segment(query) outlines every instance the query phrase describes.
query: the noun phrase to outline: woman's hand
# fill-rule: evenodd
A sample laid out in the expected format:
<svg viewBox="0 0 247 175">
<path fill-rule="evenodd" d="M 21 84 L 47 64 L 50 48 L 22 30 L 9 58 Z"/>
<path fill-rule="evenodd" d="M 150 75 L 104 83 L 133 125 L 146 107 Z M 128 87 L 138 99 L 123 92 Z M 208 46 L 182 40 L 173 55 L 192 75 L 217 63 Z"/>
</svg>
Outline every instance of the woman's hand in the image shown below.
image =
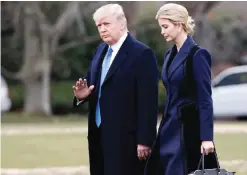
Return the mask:
<svg viewBox="0 0 247 175">
<path fill-rule="evenodd" d="M 202 154 L 204 149 L 206 155 L 207 155 L 212 152 L 214 152 L 214 145 L 212 141 L 202 141 L 201 148 L 201 152 Z"/>
</svg>

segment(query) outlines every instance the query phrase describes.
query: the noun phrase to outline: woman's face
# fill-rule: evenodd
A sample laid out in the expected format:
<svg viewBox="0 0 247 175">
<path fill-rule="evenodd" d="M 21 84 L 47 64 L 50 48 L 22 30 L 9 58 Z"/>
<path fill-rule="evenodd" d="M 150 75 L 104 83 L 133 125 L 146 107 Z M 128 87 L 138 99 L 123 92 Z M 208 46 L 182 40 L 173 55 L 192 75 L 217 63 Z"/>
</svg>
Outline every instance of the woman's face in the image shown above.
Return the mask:
<svg viewBox="0 0 247 175">
<path fill-rule="evenodd" d="M 169 20 L 165 18 L 160 18 L 159 17 L 158 22 L 161 28 L 161 34 L 163 35 L 167 42 L 174 41 L 175 41 L 178 35 L 181 31 L 181 24 L 174 24 Z"/>
</svg>

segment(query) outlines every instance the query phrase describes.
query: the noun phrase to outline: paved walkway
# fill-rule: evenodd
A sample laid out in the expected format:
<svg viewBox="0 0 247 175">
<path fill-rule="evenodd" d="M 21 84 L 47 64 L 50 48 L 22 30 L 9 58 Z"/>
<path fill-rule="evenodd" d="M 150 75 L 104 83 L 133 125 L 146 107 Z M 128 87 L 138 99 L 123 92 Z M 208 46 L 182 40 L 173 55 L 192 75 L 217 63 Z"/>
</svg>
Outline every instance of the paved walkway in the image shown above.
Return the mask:
<svg viewBox="0 0 247 175">
<path fill-rule="evenodd" d="M 79 166 L 77 167 L 61 167 L 43 168 L 23 169 L 1 169 L 1 175 L 89 175 L 89 170 L 87 166 Z M 221 166 L 223 167 L 227 167 L 227 170 L 230 171 L 235 171 L 243 173 L 247 172 L 247 160 L 233 160 L 231 161 L 220 161 Z"/>
<path fill-rule="evenodd" d="M 87 133 L 87 127 L 78 127 L 80 126 L 72 127 L 67 127 L 65 126 L 61 127 L 57 126 L 51 127 L 42 126 L 26 125 L 22 126 L 12 125 L 13 126 L 9 125 L 11 126 L 6 126 L 2 127 L 1 131 L 1 135 L 3 136 L 16 135 L 30 135 L 49 134 L 57 134 L 76 133 Z M 216 124 L 214 130 L 215 133 L 236 133 L 234 134 L 242 133 L 247 134 L 247 124 L 246 126 L 242 125 L 226 124 Z"/>
</svg>

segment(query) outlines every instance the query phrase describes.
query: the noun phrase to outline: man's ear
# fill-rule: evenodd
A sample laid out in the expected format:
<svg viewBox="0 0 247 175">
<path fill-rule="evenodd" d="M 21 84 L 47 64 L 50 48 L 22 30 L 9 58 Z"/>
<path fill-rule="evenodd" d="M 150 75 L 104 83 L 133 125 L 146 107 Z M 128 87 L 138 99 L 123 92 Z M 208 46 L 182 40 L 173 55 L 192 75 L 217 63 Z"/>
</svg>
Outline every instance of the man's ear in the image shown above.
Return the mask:
<svg viewBox="0 0 247 175">
<path fill-rule="evenodd" d="M 122 22 L 120 22 L 121 29 L 122 31 L 125 30 L 125 24 Z"/>
</svg>

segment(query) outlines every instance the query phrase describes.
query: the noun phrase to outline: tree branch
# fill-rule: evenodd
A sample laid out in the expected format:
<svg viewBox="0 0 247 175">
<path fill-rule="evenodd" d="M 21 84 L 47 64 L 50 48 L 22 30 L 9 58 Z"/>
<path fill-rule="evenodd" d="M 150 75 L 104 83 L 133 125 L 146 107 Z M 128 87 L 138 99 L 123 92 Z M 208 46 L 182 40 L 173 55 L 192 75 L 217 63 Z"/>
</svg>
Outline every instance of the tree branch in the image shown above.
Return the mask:
<svg viewBox="0 0 247 175">
<path fill-rule="evenodd" d="M 8 78 L 10 79 L 14 79 L 19 80 L 20 78 L 19 74 L 17 73 L 10 72 L 7 70 L 2 66 L 1 67 L 1 71 L 3 74 L 4 75 Z"/>
<path fill-rule="evenodd" d="M 71 24 L 75 21 L 77 12 L 79 11 L 79 3 L 81 2 L 75 1 L 71 2 L 68 2 L 66 9 L 61 15 L 54 26 L 53 27 L 53 34 L 60 36 L 61 36 L 63 32 L 65 32 L 67 28 L 71 26 Z"/>
<path fill-rule="evenodd" d="M 207 1 L 207 4 L 206 2 L 203 10 L 203 14 L 204 12 L 205 14 L 209 12 L 213 7 L 217 5 L 218 2 L 219 4 L 219 1 Z"/>
<path fill-rule="evenodd" d="M 89 36 L 81 38 L 80 38 L 72 41 L 68 43 L 62 45 L 58 48 L 55 50 L 57 51 L 52 53 L 53 56 L 57 54 L 61 53 L 71 48 L 76 47 L 80 45 L 88 44 L 96 41 L 100 40 L 99 36 Z"/>
<path fill-rule="evenodd" d="M 100 37 L 97 35 L 93 36 L 88 36 L 81 38 L 77 39 L 62 45 L 58 47 L 55 51 L 55 52 L 52 53 L 52 57 L 53 56 L 57 54 L 61 53 L 71 48 L 76 47 L 80 45 L 88 44 L 96 41 L 100 41 Z M 152 24 L 147 24 L 143 30 L 151 29 L 157 27 L 157 26 L 156 22 L 155 24 L 150 23 Z M 134 24 L 133 23 L 130 27 L 130 29 L 134 28 L 137 26 Z"/>
<path fill-rule="evenodd" d="M 48 22 L 45 15 L 44 14 L 41 10 L 39 5 L 37 1 L 36 3 L 33 4 L 33 8 L 37 16 L 40 21 L 41 25 L 42 23 L 41 27 L 42 27 L 41 29 L 45 32 L 51 34 L 51 26 Z"/>
<path fill-rule="evenodd" d="M 79 31 L 80 34 L 83 35 L 84 35 L 86 31 L 85 26 L 85 25 L 82 14 L 81 13 L 79 9 L 78 12 L 76 15 L 76 21 Z"/>
<path fill-rule="evenodd" d="M 207 1 L 194 2 L 186 1 L 178 1 L 176 2 L 186 7 L 190 15 L 195 17 L 199 14 L 203 14 L 203 15 L 209 12 L 218 2 L 214 1 L 211 2 Z"/>
<path fill-rule="evenodd" d="M 71 1 L 73 2 L 68 2 L 67 6 L 65 10 L 61 15 L 54 26 L 53 25 L 52 33 L 53 39 L 52 37 L 51 46 L 51 53 L 55 53 L 55 51 L 57 47 L 58 41 L 60 37 L 67 29 L 67 28 L 71 26 L 76 19 L 76 15 L 79 10 L 79 3 L 81 2 L 75 1 Z"/>
<path fill-rule="evenodd" d="M 23 8 L 24 4 L 19 2 L 15 4 L 14 4 L 12 8 L 14 9 L 14 13 L 10 16 L 12 16 L 12 23 L 14 30 L 14 31 L 13 35 L 11 39 L 11 43 L 14 45 L 16 45 L 19 38 L 21 38 L 21 34 L 23 30 L 22 29 L 23 25 L 22 27 L 21 20 L 23 19 L 21 19 L 23 15 L 22 12 L 23 14 Z"/>
</svg>

